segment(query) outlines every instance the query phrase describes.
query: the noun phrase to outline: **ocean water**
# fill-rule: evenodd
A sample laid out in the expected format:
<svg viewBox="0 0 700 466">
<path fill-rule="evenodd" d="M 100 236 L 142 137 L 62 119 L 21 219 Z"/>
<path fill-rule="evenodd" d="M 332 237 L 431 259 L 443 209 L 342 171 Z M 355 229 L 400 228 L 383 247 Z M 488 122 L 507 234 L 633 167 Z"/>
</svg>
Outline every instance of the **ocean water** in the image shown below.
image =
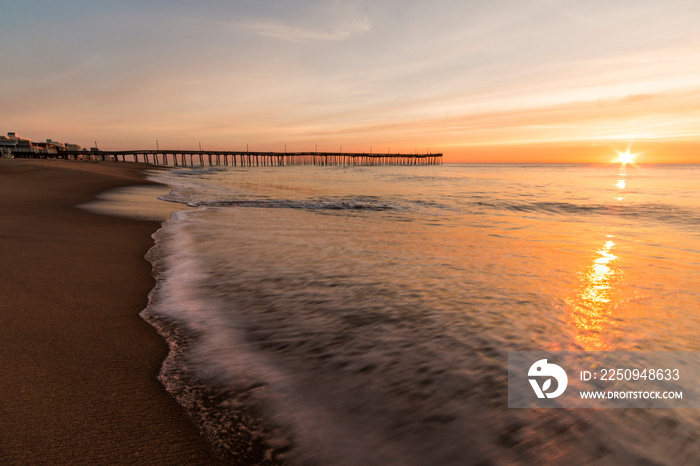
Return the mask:
<svg viewBox="0 0 700 466">
<path fill-rule="evenodd" d="M 700 455 L 700 409 L 578 409 L 522 410 L 507 408 L 507 351 L 542 350 L 699 351 L 700 343 L 700 165 L 565 165 L 453 165 L 414 167 L 279 167 L 178 169 L 154 174 L 154 179 L 172 187 L 165 199 L 197 208 L 175 213 L 155 235 L 156 244 L 149 254 L 157 281 L 144 317 L 158 327 L 172 347 L 160 378 L 216 445 L 239 461 L 353 465 L 572 464 L 693 464 Z"/>
</svg>

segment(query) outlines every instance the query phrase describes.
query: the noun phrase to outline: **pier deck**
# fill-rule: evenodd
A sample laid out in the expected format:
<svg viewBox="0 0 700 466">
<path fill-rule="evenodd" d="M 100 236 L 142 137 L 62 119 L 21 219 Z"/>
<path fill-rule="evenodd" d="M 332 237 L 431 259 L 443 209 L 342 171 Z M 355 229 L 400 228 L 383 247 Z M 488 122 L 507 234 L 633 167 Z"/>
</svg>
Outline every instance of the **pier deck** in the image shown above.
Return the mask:
<svg viewBox="0 0 700 466">
<path fill-rule="evenodd" d="M 442 165 L 442 153 L 413 154 L 379 154 L 365 153 L 301 152 L 288 153 L 272 152 L 224 151 L 174 150 L 145 150 L 111 151 L 93 150 L 91 151 L 66 151 L 60 152 L 55 156 L 72 159 L 89 156 L 99 160 L 109 160 L 121 162 L 143 162 L 158 165 L 181 166 L 275 166 L 298 165 L 345 165 L 349 166 L 360 165 Z M 28 154 L 24 156 L 33 157 Z"/>
</svg>

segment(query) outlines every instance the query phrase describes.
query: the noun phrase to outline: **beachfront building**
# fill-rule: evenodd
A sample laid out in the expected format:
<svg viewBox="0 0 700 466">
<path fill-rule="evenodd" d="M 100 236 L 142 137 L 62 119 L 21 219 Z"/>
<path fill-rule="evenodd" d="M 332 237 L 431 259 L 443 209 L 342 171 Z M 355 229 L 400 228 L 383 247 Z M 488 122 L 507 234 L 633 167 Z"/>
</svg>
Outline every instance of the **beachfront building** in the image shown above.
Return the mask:
<svg viewBox="0 0 700 466">
<path fill-rule="evenodd" d="M 9 137 L 4 136 L 0 136 L 0 157 L 10 157 L 12 153 L 11 150 L 14 146 L 14 141 L 9 140 Z"/>
<path fill-rule="evenodd" d="M 59 152 L 65 151 L 65 144 L 57 142 L 47 138 L 46 142 L 42 142 L 34 143 L 33 144 L 39 154 L 54 155 L 54 156 L 59 154 Z"/>
<path fill-rule="evenodd" d="M 35 153 L 32 140 L 18 137 L 15 132 L 8 132 L 6 136 L 0 136 L 0 146 L 3 150 L 3 154 L 11 154 L 16 156 L 29 155 Z"/>
<path fill-rule="evenodd" d="M 33 142 L 32 140 L 18 137 L 15 132 L 8 132 L 6 136 L 0 136 L 0 153 L 4 156 L 27 157 L 45 156 L 54 157 L 58 157 L 67 150 L 80 150 L 80 146 L 75 144 L 66 144 L 48 139 L 44 142 Z"/>
</svg>

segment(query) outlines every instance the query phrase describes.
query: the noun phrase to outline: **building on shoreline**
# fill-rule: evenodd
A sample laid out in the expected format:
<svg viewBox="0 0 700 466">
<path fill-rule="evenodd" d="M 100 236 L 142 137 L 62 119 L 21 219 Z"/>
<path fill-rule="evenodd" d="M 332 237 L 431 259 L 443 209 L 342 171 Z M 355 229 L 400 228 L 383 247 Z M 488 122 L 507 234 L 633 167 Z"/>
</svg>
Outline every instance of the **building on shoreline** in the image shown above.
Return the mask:
<svg viewBox="0 0 700 466">
<path fill-rule="evenodd" d="M 6 136 L 0 136 L 0 154 L 4 157 L 40 156 L 53 157 L 61 157 L 67 150 L 76 151 L 81 150 L 80 146 L 75 144 L 62 143 L 48 139 L 44 142 L 35 142 L 29 139 L 18 137 L 15 132 L 8 132 Z"/>
</svg>

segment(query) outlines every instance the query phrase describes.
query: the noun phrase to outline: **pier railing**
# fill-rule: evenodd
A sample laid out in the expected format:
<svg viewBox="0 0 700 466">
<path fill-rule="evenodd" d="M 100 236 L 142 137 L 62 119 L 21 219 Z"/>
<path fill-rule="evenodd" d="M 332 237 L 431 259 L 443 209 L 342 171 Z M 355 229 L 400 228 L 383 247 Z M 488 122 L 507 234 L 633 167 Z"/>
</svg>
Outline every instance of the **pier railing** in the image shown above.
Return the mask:
<svg viewBox="0 0 700 466">
<path fill-rule="evenodd" d="M 63 151 L 57 154 L 57 157 L 73 159 L 82 158 L 89 158 L 98 160 L 124 162 L 140 162 L 159 165 L 190 167 L 195 166 L 275 166 L 298 165 L 317 165 L 321 166 L 336 165 L 442 165 L 442 153 L 411 154 L 383 154 L 361 153 L 305 152 L 284 153 L 276 152 L 220 151 L 174 150 L 146 150 L 112 151 L 93 150 L 91 151 Z"/>
</svg>

